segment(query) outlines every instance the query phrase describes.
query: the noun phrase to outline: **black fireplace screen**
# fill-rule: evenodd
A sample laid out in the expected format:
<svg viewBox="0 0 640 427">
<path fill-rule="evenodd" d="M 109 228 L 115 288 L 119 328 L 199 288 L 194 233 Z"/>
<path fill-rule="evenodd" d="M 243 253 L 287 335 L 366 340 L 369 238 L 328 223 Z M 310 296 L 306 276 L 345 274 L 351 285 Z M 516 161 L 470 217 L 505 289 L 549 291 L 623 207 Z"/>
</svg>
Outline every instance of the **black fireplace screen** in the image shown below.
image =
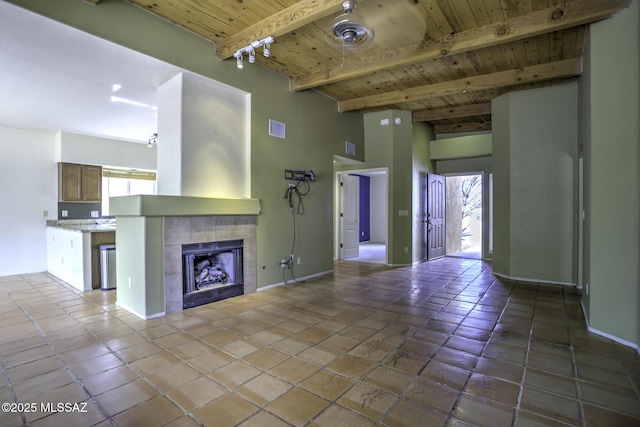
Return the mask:
<svg viewBox="0 0 640 427">
<path fill-rule="evenodd" d="M 243 277 L 243 263 L 242 256 L 243 240 L 224 241 L 192 244 L 187 244 L 182 246 L 183 264 L 183 278 L 184 286 L 183 309 L 197 306 L 239 295 L 244 294 Z"/>
</svg>

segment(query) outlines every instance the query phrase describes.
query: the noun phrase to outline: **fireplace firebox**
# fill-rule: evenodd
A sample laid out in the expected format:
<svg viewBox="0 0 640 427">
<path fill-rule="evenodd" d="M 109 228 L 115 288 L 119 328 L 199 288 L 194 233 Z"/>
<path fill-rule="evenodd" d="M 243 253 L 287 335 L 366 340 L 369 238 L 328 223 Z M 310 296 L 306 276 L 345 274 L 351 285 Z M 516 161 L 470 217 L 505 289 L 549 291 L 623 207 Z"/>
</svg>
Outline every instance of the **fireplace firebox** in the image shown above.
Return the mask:
<svg viewBox="0 0 640 427">
<path fill-rule="evenodd" d="M 238 240 L 186 244 L 182 245 L 184 297 L 183 298 L 183 309 L 194 307 L 244 294 L 243 269 L 243 240 Z"/>
</svg>

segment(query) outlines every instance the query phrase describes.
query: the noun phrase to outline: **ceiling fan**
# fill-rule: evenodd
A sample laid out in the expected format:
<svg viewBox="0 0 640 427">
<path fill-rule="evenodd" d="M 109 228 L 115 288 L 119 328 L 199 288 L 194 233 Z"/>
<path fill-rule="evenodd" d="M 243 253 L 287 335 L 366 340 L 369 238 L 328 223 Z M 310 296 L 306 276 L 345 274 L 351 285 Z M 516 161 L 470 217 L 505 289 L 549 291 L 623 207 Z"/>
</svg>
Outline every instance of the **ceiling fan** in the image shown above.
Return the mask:
<svg viewBox="0 0 640 427">
<path fill-rule="evenodd" d="M 343 50 L 353 50 L 362 48 L 369 45 L 374 49 L 396 49 L 400 43 L 403 47 L 417 46 L 425 40 L 426 34 L 426 20 L 416 1 L 400 0 L 392 0 L 385 2 L 362 2 L 359 8 L 362 14 L 355 12 L 359 3 L 354 0 L 342 1 L 343 12 L 334 18 L 325 29 L 325 36 L 327 43 Z"/>
<path fill-rule="evenodd" d="M 365 46 L 373 40 L 374 36 L 374 32 L 372 28 L 367 25 L 363 17 L 355 12 L 357 4 L 355 0 L 351 0 L 342 2 L 343 13 L 336 17 L 332 22 L 327 32 L 327 41 L 331 44 L 338 46 L 344 49 L 353 49 Z"/>
</svg>

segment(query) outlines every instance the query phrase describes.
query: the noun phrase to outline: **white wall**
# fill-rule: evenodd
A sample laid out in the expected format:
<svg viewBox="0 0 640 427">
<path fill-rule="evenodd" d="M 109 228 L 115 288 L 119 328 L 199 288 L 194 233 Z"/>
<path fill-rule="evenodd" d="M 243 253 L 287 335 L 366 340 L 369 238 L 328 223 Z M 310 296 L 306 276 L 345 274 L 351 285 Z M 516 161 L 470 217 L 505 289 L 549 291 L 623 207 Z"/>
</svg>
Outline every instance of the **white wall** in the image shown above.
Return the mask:
<svg viewBox="0 0 640 427">
<path fill-rule="evenodd" d="M 62 132 L 29 130 L 0 126 L 0 219 L 0 276 L 41 272 L 47 270 L 46 233 L 46 220 L 57 219 L 58 201 L 57 161 L 61 161 L 155 170 L 155 149 L 150 149 L 144 144 L 101 138 Z M 43 214 L 46 209 L 49 216 L 45 218 Z"/>
<path fill-rule="evenodd" d="M 149 148 L 146 144 L 91 136 L 66 132 L 60 132 L 57 137 L 56 161 L 126 168 L 150 170 L 156 170 L 156 148 Z"/>
<path fill-rule="evenodd" d="M 56 134 L 52 132 L 25 130 L 0 126 L 0 210 L 0 276 L 46 271 L 46 218 L 42 214 L 46 209 L 52 217 L 57 213 L 57 166 L 54 160 Z"/>
<path fill-rule="evenodd" d="M 190 74 L 179 74 L 159 88 L 158 111 L 158 194 L 204 197 L 250 197 L 250 142 L 249 138 L 250 114 L 250 97 L 247 93 L 215 81 Z"/>
</svg>

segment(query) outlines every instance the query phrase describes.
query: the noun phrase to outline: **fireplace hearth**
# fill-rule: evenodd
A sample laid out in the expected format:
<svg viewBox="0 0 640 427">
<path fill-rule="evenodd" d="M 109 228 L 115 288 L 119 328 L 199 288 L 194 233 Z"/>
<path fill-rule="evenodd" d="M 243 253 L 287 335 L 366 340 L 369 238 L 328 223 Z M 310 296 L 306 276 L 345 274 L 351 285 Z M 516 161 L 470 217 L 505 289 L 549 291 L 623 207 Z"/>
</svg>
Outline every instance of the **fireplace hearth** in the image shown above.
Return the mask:
<svg viewBox="0 0 640 427">
<path fill-rule="evenodd" d="M 183 309 L 194 307 L 244 294 L 243 267 L 243 240 L 230 240 L 224 241 L 186 244 L 182 245 L 183 269 Z"/>
</svg>

